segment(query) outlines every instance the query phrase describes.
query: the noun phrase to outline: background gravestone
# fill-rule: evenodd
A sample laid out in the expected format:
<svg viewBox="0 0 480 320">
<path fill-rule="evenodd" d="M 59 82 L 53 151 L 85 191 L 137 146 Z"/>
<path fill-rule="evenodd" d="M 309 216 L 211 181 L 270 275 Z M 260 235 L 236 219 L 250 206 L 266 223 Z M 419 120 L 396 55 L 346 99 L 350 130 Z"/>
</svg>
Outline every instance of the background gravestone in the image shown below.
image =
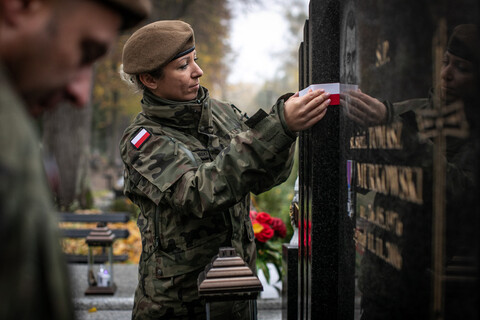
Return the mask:
<svg viewBox="0 0 480 320">
<path fill-rule="evenodd" d="M 305 23 L 304 40 L 300 47 L 300 90 L 311 84 L 337 82 L 355 84 L 370 97 L 361 104 L 356 96 L 345 93 L 343 106 L 329 107 L 326 117 L 318 124 L 300 135 L 300 185 L 298 319 L 476 319 L 480 318 L 479 277 L 480 245 L 480 206 L 477 199 L 480 195 L 478 161 L 480 154 L 480 96 L 480 55 L 478 35 L 462 37 L 464 52 L 455 51 L 459 57 L 467 57 L 467 63 L 445 54 L 449 38 L 457 25 L 468 24 L 479 25 L 480 5 L 477 0 L 450 0 L 332 1 L 310 1 L 309 19 Z M 444 98 L 445 86 L 455 86 L 447 90 L 458 98 Z M 453 78 L 466 80 L 460 84 L 451 84 Z M 389 110 L 386 117 L 379 117 L 385 110 Z"/>
</svg>

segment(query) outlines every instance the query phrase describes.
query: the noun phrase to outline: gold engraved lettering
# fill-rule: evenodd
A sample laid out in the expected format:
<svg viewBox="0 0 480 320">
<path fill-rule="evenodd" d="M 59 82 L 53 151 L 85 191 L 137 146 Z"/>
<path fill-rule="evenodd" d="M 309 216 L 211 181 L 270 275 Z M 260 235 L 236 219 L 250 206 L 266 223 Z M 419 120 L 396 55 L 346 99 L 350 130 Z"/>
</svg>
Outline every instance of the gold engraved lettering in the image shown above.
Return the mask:
<svg viewBox="0 0 480 320">
<path fill-rule="evenodd" d="M 399 181 L 400 191 L 399 196 L 402 200 L 403 199 L 407 198 L 408 194 L 409 184 L 408 182 L 407 171 L 403 170 L 399 170 Z"/>
<path fill-rule="evenodd" d="M 389 137 L 388 139 L 389 149 L 402 149 L 403 147 L 401 140 L 401 136 L 403 127 L 403 124 L 400 122 L 396 122 L 392 124 L 392 128 L 391 133 L 387 136 Z"/>
<path fill-rule="evenodd" d="M 387 262 L 398 270 L 402 270 L 402 262 L 403 260 L 399 249 L 397 245 L 386 241 L 385 245 L 387 252 L 387 256 L 386 260 Z"/>
<path fill-rule="evenodd" d="M 375 221 L 375 214 L 371 204 L 369 204 L 368 207 L 368 214 L 367 219 L 370 223 L 371 222 Z"/>
<path fill-rule="evenodd" d="M 370 252 L 396 269 L 401 270 L 403 262 L 400 249 L 397 244 L 386 240 L 382 237 L 374 234 L 375 233 L 360 229 L 355 229 L 355 234 L 354 239 L 357 245 L 362 247 Z M 373 225 L 400 238 L 403 236 L 403 224 L 398 213 L 392 210 L 387 210 L 381 206 L 377 206 L 373 207 L 371 203 L 367 205 L 359 205 L 359 213 L 360 217 L 366 220 Z"/>
<path fill-rule="evenodd" d="M 350 148 L 353 149 L 367 149 L 368 147 L 366 140 L 366 136 L 364 135 L 360 135 L 362 136 L 354 136 L 350 138 Z"/>
<path fill-rule="evenodd" d="M 383 241 L 380 237 L 376 237 L 375 240 L 375 251 L 376 255 L 382 258 L 383 259 L 385 259 L 385 257 L 383 253 Z"/>
<path fill-rule="evenodd" d="M 413 168 L 413 169 L 415 173 L 416 181 L 414 185 L 413 186 L 415 187 L 415 191 L 414 193 L 416 197 L 416 201 L 413 202 L 419 203 L 423 203 L 423 172 L 421 168 Z"/>
<path fill-rule="evenodd" d="M 367 245 L 366 249 L 368 250 L 378 257 L 398 270 L 401 270 L 403 261 L 399 247 L 395 244 L 388 241 L 384 241 L 381 237 L 375 237 L 375 235 L 371 233 L 367 233 Z"/>
<path fill-rule="evenodd" d="M 387 195 L 395 196 L 401 199 L 415 203 L 422 204 L 423 202 L 423 196 L 422 192 L 423 186 L 423 172 L 421 168 L 416 167 L 394 166 L 363 163 L 357 163 L 357 178 L 356 185 L 362 188 L 378 192 Z"/>
<path fill-rule="evenodd" d="M 358 244 L 359 244 L 364 248 L 366 248 L 367 244 L 367 237 L 365 233 L 358 230 L 356 232 Z"/>
<path fill-rule="evenodd" d="M 365 165 L 360 163 L 357 163 L 357 184 L 360 188 L 367 189 L 366 186 L 366 170 L 364 169 Z"/>
<path fill-rule="evenodd" d="M 375 238 L 374 234 L 367 232 L 367 247 L 370 251 L 375 252 L 374 250 L 375 250 L 374 244 L 375 242 Z"/>
<path fill-rule="evenodd" d="M 403 235 L 403 223 L 400 219 L 399 221 L 398 219 L 395 230 L 395 234 L 400 237 Z"/>
<path fill-rule="evenodd" d="M 387 181 L 386 172 L 381 166 L 377 166 L 379 167 L 378 172 L 379 177 L 380 177 L 378 186 L 379 190 L 382 190 L 382 193 L 387 194 Z"/>
<path fill-rule="evenodd" d="M 381 226 L 381 227 L 385 228 L 385 222 L 384 209 L 381 207 L 376 207 L 375 209 L 376 215 L 376 219 L 377 225 Z"/>
<path fill-rule="evenodd" d="M 413 180 L 414 178 L 414 173 L 413 171 L 409 171 L 407 172 L 408 180 L 408 196 L 406 197 L 410 197 L 415 198 L 417 193 L 415 184 Z"/>
<path fill-rule="evenodd" d="M 394 195 L 399 193 L 398 187 L 399 187 L 398 183 L 393 183 L 393 180 L 394 181 L 398 181 L 398 170 L 393 166 L 386 166 L 385 170 L 386 170 L 387 181 L 392 181 L 392 183 L 388 183 L 388 189 L 386 190 L 387 194 L 391 194 Z"/>
<path fill-rule="evenodd" d="M 385 210 L 383 207 L 377 206 L 373 209 L 370 203 L 366 208 L 363 204 L 359 206 L 359 217 L 362 218 L 386 231 L 394 233 L 396 236 L 401 237 L 403 234 L 403 224 L 397 212 L 390 210 Z"/>
<path fill-rule="evenodd" d="M 377 173 L 375 172 L 375 168 L 376 166 L 371 164 L 367 164 L 367 177 L 368 185 L 373 187 L 371 189 L 376 191 L 378 188 L 375 187 L 376 177 Z"/>
<path fill-rule="evenodd" d="M 403 234 L 403 224 L 399 217 L 398 213 L 390 210 L 385 211 L 386 219 L 386 229 L 391 232 L 394 232 L 397 236 L 401 237 Z"/>
<path fill-rule="evenodd" d="M 397 139 L 395 131 L 394 131 L 392 127 L 392 130 L 387 130 L 386 133 L 386 149 L 394 149 L 395 145 L 396 145 L 396 141 Z"/>
<path fill-rule="evenodd" d="M 359 211 L 359 217 L 364 219 L 368 218 L 366 216 L 366 210 L 365 206 L 361 205 L 360 204 Z"/>
<path fill-rule="evenodd" d="M 403 124 L 400 122 L 396 122 L 389 126 L 384 125 L 372 127 L 368 128 L 369 136 L 369 143 L 368 147 L 371 149 L 393 149 L 402 150 L 403 146 L 401 139 Z"/>
<path fill-rule="evenodd" d="M 382 135 L 380 131 L 383 126 L 377 126 L 375 127 L 370 127 L 369 130 L 369 143 L 370 143 L 369 147 L 372 149 L 382 149 L 382 145 L 381 139 Z"/>
</svg>

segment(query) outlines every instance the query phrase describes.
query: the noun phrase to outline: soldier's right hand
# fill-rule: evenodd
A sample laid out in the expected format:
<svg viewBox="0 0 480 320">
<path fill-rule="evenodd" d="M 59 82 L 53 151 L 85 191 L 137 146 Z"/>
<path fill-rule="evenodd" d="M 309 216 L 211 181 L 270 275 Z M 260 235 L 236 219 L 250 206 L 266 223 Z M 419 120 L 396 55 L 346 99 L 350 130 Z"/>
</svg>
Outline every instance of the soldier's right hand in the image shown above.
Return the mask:
<svg viewBox="0 0 480 320">
<path fill-rule="evenodd" d="M 301 131 L 309 128 L 323 118 L 326 113 L 328 105 L 330 104 L 330 94 L 321 89 L 313 91 L 311 89 L 308 93 L 301 97 L 300 97 L 298 92 L 287 100 L 284 107 L 284 114 L 286 123 L 289 129 L 294 132 Z"/>
</svg>

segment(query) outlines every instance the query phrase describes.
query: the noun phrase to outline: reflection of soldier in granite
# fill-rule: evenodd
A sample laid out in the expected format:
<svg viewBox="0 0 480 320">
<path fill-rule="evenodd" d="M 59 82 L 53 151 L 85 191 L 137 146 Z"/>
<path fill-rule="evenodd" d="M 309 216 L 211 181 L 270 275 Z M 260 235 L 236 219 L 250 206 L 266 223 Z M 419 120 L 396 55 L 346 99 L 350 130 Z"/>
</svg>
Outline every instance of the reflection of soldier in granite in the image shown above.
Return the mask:
<svg viewBox="0 0 480 320">
<path fill-rule="evenodd" d="M 479 224 L 478 199 L 479 190 L 478 177 L 478 159 L 480 154 L 479 135 L 480 114 L 479 81 L 480 44 L 476 25 L 460 25 L 455 28 L 448 42 L 441 70 L 440 88 L 431 91 L 428 98 L 410 100 L 398 103 L 382 102 L 359 91 L 342 96 L 341 104 L 345 109 L 348 118 L 363 126 L 389 125 L 393 122 L 401 122 L 405 129 L 401 139 L 418 140 L 418 136 L 423 137 L 423 151 L 419 153 L 419 149 L 411 151 L 412 146 L 406 143 L 401 151 L 425 160 L 421 163 L 426 176 L 436 174 L 432 170 L 433 164 L 427 161 L 433 157 L 435 148 L 439 148 L 437 139 L 434 146 L 434 136 L 443 135 L 445 143 L 445 159 L 434 159 L 433 161 L 446 161 L 446 185 L 444 198 L 446 216 L 444 236 L 445 248 L 445 264 L 443 281 L 444 289 L 444 319 L 478 319 L 478 273 L 479 263 L 478 259 L 479 245 L 478 230 Z M 362 264 L 360 283 L 363 294 L 362 306 L 363 312 L 362 319 L 383 319 L 404 318 L 411 312 L 410 316 L 430 316 L 414 309 L 414 304 L 409 309 L 404 298 L 413 300 L 405 290 L 415 288 L 406 281 L 421 281 L 417 288 L 428 287 L 432 272 L 429 261 L 422 261 L 425 265 L 424 275 L 419 276 L 422 266 L 421 261 L 404 261 L 404 267 L 398 274 L 370 253 L 366 252 Z M 377 194 L 371 206 L 396 206 L 387 197 Z M 426 213 L 430 208 L 431 190 L 427 189 L 423 197 L 425 202 L 419 212 Z M 408 244 L 409 238 L 405 235 L 400 241 L 405 249 L 403 253 L 407 258 L 414 243 Z M 405 221 L 405 231 L 417 227 L 416 240 L 421 239 L 421 226 L 407 225 L 412 222 Z M 429 301 L 429 291 L 410 293 Z M 382 235 L 382 230 L 376 226 L 372 226 L 370 232 Z M 410 273 L 412 262 L 417 263 L 415 273 Z M 427 231 L 432 230 L 426 221 L 422 220 Z M 418 243 L 422 249 L 428 249 L 428 244 Z"/>
<path fill-rule="evenodd" d="M 479 48 L 477 29 L 474 24 L 460 25 L 455 28 L 449 40 L 445 54 L 441 74 L 441 86 L 438 94 L 432 90 L 427 98 L 410 100 L 394 103 L 387 101 L 382 102 L 358 90 L 343 94 L 340 101 L 346 112 L 346 116 L 357 123 L 364 125 L 376 125 L 390 123 L 406 112 L 433 107 L 435 103 L 443 103 L 447 105 L 459 102 L 463 103 L 469 120 L 478 119 L 478 115 L 471 112 L 479 100 L 478 94 L 479 74 L 478 60 Z M 441 101 L 434 101 L 436 99 Z"/>
</svg>

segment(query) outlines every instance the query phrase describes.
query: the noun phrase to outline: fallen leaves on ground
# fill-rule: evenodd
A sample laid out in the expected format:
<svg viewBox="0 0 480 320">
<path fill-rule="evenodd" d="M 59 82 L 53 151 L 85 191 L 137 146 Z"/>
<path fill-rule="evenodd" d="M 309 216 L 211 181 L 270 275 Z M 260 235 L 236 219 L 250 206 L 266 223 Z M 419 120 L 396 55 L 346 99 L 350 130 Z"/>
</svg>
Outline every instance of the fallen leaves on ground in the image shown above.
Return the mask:
<svg viewBox="0 0 480 320">
<path fill-rule="evenodd" d="M 108 223 L 107 226 L 111 229 L 128 229 L 130 234 L 127 239 L 116 239 L 113 244 L 114 255 L 127 254 L 129 258 L 125 263 L 138 264 L 142 248 L 141 245 L 141 236 L 135 221 L 131 220 L 126 223 Z M 88 247 L 85 241 L 85 238 L 80 239 L 64 238 L 63 237 L 62 242 L 63 252 L 70 254 L 75 254 L 88 255 Z M 59 224 L 60 228 L 87 228 L 94 229 L 97 224 L 95 223 L 79 223 L 63 222 Z M 94 248 L 94 253 L 98 253 L 95 250 L 101 251 L 101 248 Z"/>
</svg>

